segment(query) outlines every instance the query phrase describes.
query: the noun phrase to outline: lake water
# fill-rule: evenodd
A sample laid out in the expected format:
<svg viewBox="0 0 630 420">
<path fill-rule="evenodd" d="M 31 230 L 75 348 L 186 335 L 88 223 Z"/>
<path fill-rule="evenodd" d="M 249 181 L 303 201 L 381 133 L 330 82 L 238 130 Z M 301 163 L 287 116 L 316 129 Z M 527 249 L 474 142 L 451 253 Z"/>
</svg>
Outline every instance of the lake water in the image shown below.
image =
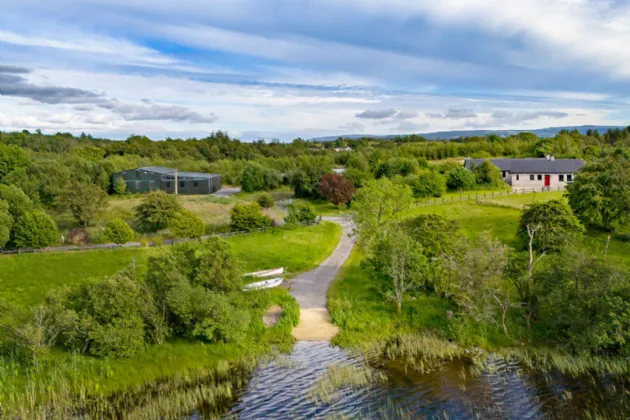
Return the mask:
<svg viewBox="0 0 630 420">
<path fill-rule="evenodd" d="M 340 389 L 332 403 L 317 403 L 310 393 L 318 379 L 333 365 L 362 366 L 362 359 L 327 343 L 297 342 L 291 354 L 262 365 L 253 372 L 248 386 L 240 390 L 226 417 L 249 419 L 387 418 L 512 419 L 561 418 L 577 418 L 582 411 L 586 400 L 602 389 L 602 385 L 557 375 L 525 374 L 517 364 L 498 360 L 489 362 L 490 369 L 480 375 L 463 375 L 463 364 L 459 362 L 447 362 L 443 369 L 426 374 L 404 372 L 391 368 L 383 368 L 388 378 L 386 382 L 359 388 Z M 600 392 L 614 401 L 613 393 Z"/>
</svg>

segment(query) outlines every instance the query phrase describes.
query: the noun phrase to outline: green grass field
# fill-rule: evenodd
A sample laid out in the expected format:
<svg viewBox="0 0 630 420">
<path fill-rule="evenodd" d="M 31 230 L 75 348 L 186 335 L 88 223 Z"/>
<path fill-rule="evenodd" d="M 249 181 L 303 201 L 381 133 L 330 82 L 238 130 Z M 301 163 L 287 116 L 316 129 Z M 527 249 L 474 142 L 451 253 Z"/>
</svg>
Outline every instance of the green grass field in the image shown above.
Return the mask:
<svg viewBox="0 0 630 420">
<path fill-rule="evenodd" d="M 0 297 L 17 304 L 32 305 L 42 301 L 47 291 L 65 285 L 71 285 L 92 279 L 96 279 L 111 275 L 128 265 L 134 258 L 139 275 L 144 273 L 149 256 L 162 251 L 166 248 L 152 248 L 148 249 L 128 249 L 47 254 L 26 254 L 18 256 L 8 256 L 0 258 Z M 248 271 L 265 269 L 283 266 L 291 273 L 306 271 L 316 266 L 332 252 L 338 243 L 342 229 L 336 224 L 325 222 L 319 225 L 288 230 L 272 231 L 228 238 L 234 250 L 243 263 L 244 269 Z"/>
</svg>

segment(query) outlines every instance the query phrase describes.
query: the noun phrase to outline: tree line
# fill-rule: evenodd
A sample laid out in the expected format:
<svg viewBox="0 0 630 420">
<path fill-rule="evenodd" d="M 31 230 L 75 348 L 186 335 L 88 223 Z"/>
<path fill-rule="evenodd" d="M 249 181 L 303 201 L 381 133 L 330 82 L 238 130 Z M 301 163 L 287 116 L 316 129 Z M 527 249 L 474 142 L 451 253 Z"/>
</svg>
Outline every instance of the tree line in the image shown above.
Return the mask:
<svg viewBox="0 0 630 420">
<path fill-rule="evenodd" d="M 494 166 L 484 163 L 471 172 L 463 169 L 461 163 L 447 159 L 464 157 L 487 158 L 495 156 L 524 157 L 539 157 L 552 154 L 558 157 L 574 157 L 592 161 L 618 156 L 628 156 L 630 140 L 629 129 L 599 133 L 592 131 L 586 134 L 564 131 L 552 138 L 541 139 L 530 133 L 523 133 L 505 138 L 496 136 L 460 138 L 448 141 L 427 141 L 418 135 L 389 139 L 338 139 L 332 142 L 316 142 L 297 139 L 289 143 L 257 141 L 242 142 L 219 131 L 201 139 L 169 139 L 155 142 L 146 137 L 134 135 L 123 141 L 94 138 L 88 135 L 74 136 L 67 133 L 45 135 L 40 132 L 0 132 L 0 218 L 3 222 L 0 232 L 0 246 L 40 247 L 59 242 L 54 221 L 61 214 L 70 214 L 77 229 L 92 227 L 106 206 L 109 195 L 126 195 L 124 184 L 112 185 L 112 174 L 132 168 L 155 165 L 163 165 L 186 171 L 221 173 L 223 184 L 238 185 L 248 192 L 269 191 L 284 185 L 292 188 L 297 198 L 328 200 L 339 206 L 352 201 L 353 192 L 375 179 L 403 177 L 416 198 L 439 197 L 448 191 L 497 188 L 501 186 L 500 174 Z M 343 176 L 333 176 L 333 168 L 344 168 Z M 85 232 L 77 231 L 74 236 L 85 236 Z"/>
</svg>

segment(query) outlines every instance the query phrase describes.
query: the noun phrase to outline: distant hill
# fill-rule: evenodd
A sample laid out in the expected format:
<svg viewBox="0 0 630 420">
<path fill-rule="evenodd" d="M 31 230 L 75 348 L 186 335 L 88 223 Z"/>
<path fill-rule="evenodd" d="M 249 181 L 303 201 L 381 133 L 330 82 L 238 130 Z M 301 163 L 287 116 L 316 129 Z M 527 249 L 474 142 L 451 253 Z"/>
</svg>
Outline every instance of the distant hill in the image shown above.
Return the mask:
<svg viewBox="0 0 630 420">
<path fill-rule="evenodd" d="M 476 130 L 448 131 L 425 133 L 414 133 L 429 140 L 447 140 L 461 137 L 482 136 L 493 134 L 500 136 L 505 137 L 523 132 L 530 132 L 542 138 L 555 136 L 560 130 L 577 130 L 584 135 L 589 130 L 597 130 L 602 133 L 610 129 L 618 128 L 623 129 L 623 126 L 603 126 L 587 125 L 585 126 L 553 127 L 540 129 L 528 130 Z M 387 139 L 406 136 L 411 134 L 391 135 L 379 135 L 357 134 L 351 135 L 344 135 L 343 138 L 354 139 L 365 137 L 379 139 Z M 310 139 L 314 141 L 335 141 L 339 136 L 327 136 Z"/>
</svg>

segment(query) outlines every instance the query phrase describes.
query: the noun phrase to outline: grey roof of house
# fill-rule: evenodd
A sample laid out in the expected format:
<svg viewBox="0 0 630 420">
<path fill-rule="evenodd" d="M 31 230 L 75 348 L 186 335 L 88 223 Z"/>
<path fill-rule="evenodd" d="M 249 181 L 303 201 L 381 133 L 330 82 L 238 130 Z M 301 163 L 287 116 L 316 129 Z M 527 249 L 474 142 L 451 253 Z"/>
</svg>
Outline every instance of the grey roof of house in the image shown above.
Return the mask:
<svg viewBox="0 0 630 420">
<path fill-rule="evenodd" d="M 176 169 L 167 167 L 157 166 L 151 166 L 149 167 L 143 167 L 135 169 L 130 169 L 124 172 L 139 170 L 148 172 L 152 172 L 164 175 L 174 175 Z M 178 171 L 178 176 L 184 177 L 199 178 L 203 178 L 208 179 L 220 176 L 219 174 L 204 173 L 198 172 L 192 172 Z"/>
<path fill-rule="evenodd" d="M 522 173 L 526 174 L 531 173 L 575 173 L 585 165 L 584 161 L 577 159 L 555 159 L 553 160 L 545 158 L 506 159 L 488 159 L 492 163 L 498 167 L 502 171 L 514 173 Z M 487 159 L 465 159 L 465 167 L 470 169 L 472 164 L 477 166 Z"/>
</svg>

